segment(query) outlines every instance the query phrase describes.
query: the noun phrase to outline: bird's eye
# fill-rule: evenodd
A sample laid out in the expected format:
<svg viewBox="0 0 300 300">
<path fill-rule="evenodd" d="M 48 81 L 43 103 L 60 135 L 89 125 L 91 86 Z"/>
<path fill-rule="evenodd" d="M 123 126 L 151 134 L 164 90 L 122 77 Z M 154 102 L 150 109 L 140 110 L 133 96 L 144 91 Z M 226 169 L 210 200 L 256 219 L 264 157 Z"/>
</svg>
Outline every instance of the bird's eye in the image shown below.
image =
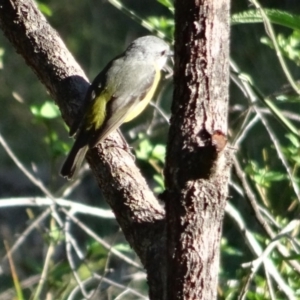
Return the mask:
<svg viewBox="0 0 300 300">
<path fill-rule="evenodd" d="M 164 56 L 166 54 L 166 50 L 165 50 L 161 52 L 161 56 Z"/>
</svg>

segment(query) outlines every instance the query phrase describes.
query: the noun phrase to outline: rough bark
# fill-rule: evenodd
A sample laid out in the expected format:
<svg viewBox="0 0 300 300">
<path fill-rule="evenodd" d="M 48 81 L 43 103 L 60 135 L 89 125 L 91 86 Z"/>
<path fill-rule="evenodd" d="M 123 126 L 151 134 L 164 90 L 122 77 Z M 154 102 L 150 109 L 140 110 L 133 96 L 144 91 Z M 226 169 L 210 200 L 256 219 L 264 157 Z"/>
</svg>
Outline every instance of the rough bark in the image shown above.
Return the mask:
<svg viewBox="0 0 300 300">
<path fill-rule="evenodd" d="M 139 256 L 147 271 L 151 299 L 161 300 L 163 292 L 163 282 L 161 275 L 162 266 L 166 261 L 160 257 L 164 250 L 164 211 L 151 191 L 135 165 L 132 156 L 124 145 L 118 133 L 114 133 L 105 141 L 88 153 L 88 160 L 101 190 L 113 210 L 126 238 Z M 57 32 L 53 30 L 32 0 L 0 0 L 0 25 L 2 30 L 17 51 L 25 60 L 45 86 L 59 107 L 66 122 L 70 125 L 79 113 L 88 84 L 85 74 L 69 52 Z M 112 143 L 119 146 L 111 147 Z"/>
<path fill-rule="evenodd" d="M 175 44 L 174 97 L 165 171 L 166 189 L 164 196 L 166 203 L 167 233 L 168 242 L 167 277 L 167 299 L 185 299 L 212 300 L 216 298 L 219 258 L 220 239 L 222 230 L 222 224 L 227 195 L 227 185 L 229 177 L 230 151 L 226 145 L 229 68 L 229 0 L 176 0 L 175 5 Z"/>
</svg>

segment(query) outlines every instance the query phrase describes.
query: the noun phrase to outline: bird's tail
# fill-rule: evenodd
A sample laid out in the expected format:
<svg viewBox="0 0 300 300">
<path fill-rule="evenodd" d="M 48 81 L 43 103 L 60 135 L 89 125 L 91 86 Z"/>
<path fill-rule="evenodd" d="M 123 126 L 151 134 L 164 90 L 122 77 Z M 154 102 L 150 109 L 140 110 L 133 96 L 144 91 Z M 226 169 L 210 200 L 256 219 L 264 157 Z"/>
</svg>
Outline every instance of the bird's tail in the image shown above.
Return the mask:
<svg viewBox="0 0 300 300">
<path fill-rule="evenodd" d="M 79 169 L 85 157 L 88 147 L 85 136 L 81 136 L 79 135 L 76 140 L 61 169 L 60 173 L 61 175 L 69 180 L 71 180 Z"/>
</svg>

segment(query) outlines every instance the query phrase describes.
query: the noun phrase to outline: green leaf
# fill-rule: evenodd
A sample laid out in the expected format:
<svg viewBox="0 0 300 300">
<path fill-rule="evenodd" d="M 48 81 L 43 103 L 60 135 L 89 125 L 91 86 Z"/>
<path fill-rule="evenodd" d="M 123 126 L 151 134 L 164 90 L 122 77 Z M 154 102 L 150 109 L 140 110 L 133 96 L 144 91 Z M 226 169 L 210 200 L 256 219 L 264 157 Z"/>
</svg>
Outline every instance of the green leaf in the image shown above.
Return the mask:
<svg viewBox="0 0 300 300">
<path fill-rule="evenodd" d="M 95 258 L 99 259 L 102 258 L 106 258 L 108 250 L 102 246 L 102 245 L 97 242 L 93 240 L 91 241 L 89 241 L 89 243 L 87 247 L 87 256 L 90 258 Z"/>
<path fill-rule="evenodd" d="M 168 38 L 172 39 L 174 35 L 174 19 L 172 18 L 167 18 L 162 16 L 160 17 L 155 16 L 151 17 L 148 17 L 147 20 L 151 25 L 152 26 L 157 30 L 164 32 L 164 33 Z"/>
<path fill-rule="evenodd" d="M 57 243 L 60 241 L 63 241 L 65 238 L 64 234 L 59 227 L 53 225 L 49 233 L 48 237 L 52 242 Z"/>
<path fill-rule="evenodd" d="M 294 146 L 297 148 L 299 148 L 300 146 L 299 138 L 296 136 L 292 134 L 286 134 L 286 136 L 290 141 L 293 145 Z"/>
<path fill-rule="evenodd" d="M 250 161 L 250 163 L 246 166 L 245 171 L 246 172 L 250 175 L 255 182 L 261 186 L 268 187 L 270 187 L 270 184 L 275 181 L 281 181 L 285 179 L 286 179 L 286 175 L 284 173 L 273 171 L 268 171 L 267 169 L 263 168 L 259 168 L 259 167 L 256 162 Z"/>
<path fill-rule="evenodd" d="M 174 5 L 173 1 L 169 0 L 157 0 L 158 2 L 172 11 L 174 10 Z"/>
<path fill-rule="evenodd" d="M 151 151 L 152 153 L 153 146 L 148 139 L 145 139 L 141 141 L 138 148 L 135 150 L 136 156 L 139 159 L 147 161 L 149 158 Z"/>
<path fill-rule="evenodd" d="M 51 17 L 53 13 L 52 12 L 52 11 L 48 5 L 44 4 L 45 3 L 38 2 L 37 5 L 38 3 L 38 7 L 42 13 L 46 16 Z"/>
<path fill-rule="evenodd" d="M 285 179 L 286 178 L 285 174 L 279 172 L 275 172 L 271 171 L 270 172 L 266 172 L 264 175 L 264 180 L 269 182 L 280 181 Z"/>
<path fill-rule="evenodd" d="M 152 157 L 157 159 L 161 161 L 163 163 L 165 162 L 166 150 L 166 149 L 165 145 L 159 144 L 155 146 L 152 151 Z"/>
<path fill-rule="evenodd" d="M 278 34 L 276 40 L 280 49 L 281 50 L 283 55 L 289 59 L 294 62 L 299 66 L 300 64 L 300 31 L 299 31 L 294 30 L 292 34 L 286 37 L 286 36 L 282 34 Z M 274 46 L 272 41 L 267 37 L 263 37 L 262 39 L 261 37 L 261 42 L 266 45 L 273 49 L 274 49 Z"/>
<path fill-rule="evenodd" d="M 113 245 L 113 249 L 115 249 L 119 251 L 125 253 L 123 252 L 128 253 L 133 253 L 133 251 L 129 245 L 130 244 L 121 243 L 119 244 L 118 244 L 114 246 Z"/>
<path fill-rule="evenodd" d="M 60 112 L 58 108 L 53 102 L 47 101 L 40 105 L 32 105 L 30 108 L 31 111 L 33 115 L 39 118 L 46 119 L 51 119 L 56 118 L 60 116 Z"/>
<path fill-rule="evenodd" d="M 300 259 L 300 254 L 296 254 L 292 255 L 285 257 L 281 258 L 285 261 L 291 260 L 295 260 L 299 261 Z"/>
<path fill-rule="evenodd" d="M 153 177 L 153 178 L 158 185 L 158 186 L 155 187 L 154 190 L 155 193 L 162 193 L 165 189 L 164 180 L 162 175 L 156 174 Z"/>
<path fill-rule="evenodd" d="M 284 11 L 272 9 L 264 9 L 264 10 L 266 14 L 269 18 L 272 23 L 280 25 L 296 30 L 300 30 L 300 16 L 298 15 L 292 14 Z M 259 11 L 257 10 L 248 10 L 243 12 L 232 15 L 231 22 L 232 25 L 241 24 L 257 23 L 261 23 L 264 21 L 263 20 Z"/>
<path fill-rule="evenodd" d="M 52 102 L 48 102 L 47 100 L 42 106 L 40 112 L 42 117 L 50 119 L 55 118 L 60 116 L 60 112 L 56 105 Z"/>
</svg>

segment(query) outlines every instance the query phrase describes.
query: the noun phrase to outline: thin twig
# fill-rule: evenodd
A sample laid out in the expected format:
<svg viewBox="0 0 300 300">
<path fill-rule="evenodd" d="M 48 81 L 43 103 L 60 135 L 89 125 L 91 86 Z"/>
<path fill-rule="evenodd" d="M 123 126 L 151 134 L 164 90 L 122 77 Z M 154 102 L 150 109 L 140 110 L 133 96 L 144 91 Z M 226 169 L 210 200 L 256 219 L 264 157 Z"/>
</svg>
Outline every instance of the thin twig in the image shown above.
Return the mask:
<svg viewBox="0 0 300 300">
<path fill-rule="evenodd" d="M 113 213 L 109 210 L 99 208 L 86 205 L 76 202 L 70 200 L 62 199 L 55 199 L 57 205 L 63 207 L 72 209 L 73 212 L 77 214 L 77 213 L 89 215 L 107 219 L 114 219 L 115 217 Z M 22 197 L 18 198 L 8 198 L 0 199 L 0 208 L 7 207 L 25 206 L 40 207 L 44 206 L 48 207 L 53 204 L 52 199 L 39 197 Z"/>
<path fill-rule="evenodd" d="M 125 290 L 129 292 L 138 297 L 140 297 L 137 299 L 141 299 L 148 300 L 148 297 L 145 296 L 129 287 L 125 286 L 114 281 L 103 277 L 95 273 L 92 275 L 94 276 L 89 278 L 84 281 L 83 282 L 84 285 L 91 285 L 95 282 L 97 284 L 99 280 L 104 280 L 102 281 L 111 285 L 122 290 Z M 73 289 L 68 298 L 68 300 L 73 300 L 76 298 L 77 300 L 77 294 L 79 291 L 80 290 L 78 286 L 77 287 Z"/>
<path fill-rule="evenodd" d="M 226 209 L 226 213 L 230 216 L 237 226 L 250 248 L 256 256 L 259 256 L 264 252 L 254 236 L 247 228 L 245 222 L 238 211 L 236 210 L 234 206 L 227 202 Z M 278 271 L 273 263 L 270 259 L 266 258 L 264 261 L 264 265 L 267 270 L 276 282 L 280 288 L 285 294 L 289 300 L 296 300 L 293 290 L 289 286 L 284 280 L 281 275 Z M 244 299 L 247 292 L 248 287 L 252 279 L 252 276 L 249 276 L 247 281 L 242 290 L 238 298 L 239 299 Z M 253 275 L 252 271 L 250 274 Z"/>
<path fill-rule="evenodd" d="M 32 231 L 52 212 L 50 211 L 52 210 L 48 209 L 46 210 L 28 226 L 14 243 L 14 245 L 10 248 L 8 253 L 2 258 L 1 264 L 3 264 L 6 260 L 8 257 L 8 255 L 13 255 L 16 250 L 20 247 Z"/>
<path fill-rule="evenodd" d="M 37 300 L 40 299 L 40 295 L 45 284 L 51 261 L 52 257 L 54 253 L 55 247 L 55 243 L 52 239 L 49 245 L 48 249 L 43 266 L 43 269 L 41 275 L 40 280 L 34 295 L 33 300 Z M 52 218 L 51 222 L 55 221 Z"/>
<path fill-rule="evenodd" d="M 59 216 L 55 210 L 55 198 L 39 179 L 35 178 L 25 167 L 12 151 L 6 142 L 3 138 L 1 134 L 0 135 L 0 143 L 6 152 L 16 165 L 30 181 L 42 191 L 48 198 L 52 200 L 52 205 L 50 206 L 52 213 L 59 224 L 62 228 L 63 223 Z"/>
<path fill-rule="evenodd" d="M 71 221 L 69 217 L 67 216 L 64 229 L 65 231 L 65 237 L 66 241 L 65 242 L 67 258 L 69 263 L 70 268 L 83 296 L 87 299 L 89 298 L 92 293 L 88 293 L 85 288 L 85 287 L 80 278 L 76 270 L 75 262 L 74 261 L 71 254 L 72 250 L 72 243 L 78 257 L 83 260 L 84 259 L 84 255 L 83 254 L 79 248 L 76 243 L 75 244 L 75 248 L 73 242 L 75 242 L 74 240 L 70 232 Z"/>
<path fill-rule="evenodd" d="M 246 199 L 248 199 L 253 210 L 255 214 L 255 216 L 259 223 L 271 239 L 275 236 L 275 235 L 272 229 L 271 228 L 262 216 L 259 209 L 257 202 L 258 204 L 258 202 L 253 192 L 252 191 L 250 186 L 246 178 L 246 176 L 241 167 L 236 157 L 234 157 L 233 160 L 234 169 L 238 178 L 240 180 L 244 190 L 245 196 L 246 194 Z"/>
<path fill-rule="evenodd" d="M 292 220 L 288 225 L 283 228 L 278 235 L 275 236 L 261 254 L 258 258 L 248 263 L 245 263 L 241 266 L 246 267 L 252 267 L 252 272 L 254 272 L 255 273 L 258 269 L 261 263 L 263 263 L 266 258 L 268 257 L 271 252 L 277 245 L 280 241 L 281 238 L 288 237 L 287 233 L 293 230 L 297 227 L 299 227 L 300 220 Z"/>
<path fill-rule="evenodd" d="M 124 255 L 122 253 L 115 249 L 111 249 L 111 245 L 102 239 L 93 231 L 85 225 L 77 218 L 74 216 L 72 212 L 68 212 L 66 209 L 62 208 L 62 210 L 66 215 L 70 217 L 70 219 L 82 229 L 90 236 L 96 240 L 98 242 L 105 248 L 109 250 L 110 248 L 111 250 L 111 252 L 118 257 L 132 266 L 133 266 L 139 269 L 142 269 L 141 265 L 140 265 Z"/>
<path fill-rule="evenodd" d="M 270 297 L 271 300 L 276 300 L 276 299 L 273 286 L 272 284 L 272 280 L 270 275 L 266 268 L 265 269 L 264 268 L 265 272 L 268 288 Z"/>
<path fill-rule="evenodd" d="M 51 194 L 41 181 L 33 176 L 20 161 L 12 151 L 6 142 L 3 138 L 1 134 L 0 135 L 0 143 L 6 152 L 13 161 L 15 164 L 31 182 L 36 186 L 48 197 L 54 201 L 53 197 Z"/>
<path fill-rule="evenodd" d="M 19 280 L 16 269 L 13 259 L 11 255 L 11 251 L 9 250 L 9 246 L 7 242 L 7 241 L 4 240 L 4 244 L 7 254 L 11 271 L 12 276 L 14 284 L 14 285 L 18 299 L 22 300 L 24 299 L 23 294 Z"/>
<path fill-rule="evenodd" d="M 290 166 L 287 160 L 282 152 L 281 147 L 277 138 L 267 120 L 256 105 L 253 105 L 254 108 L 261 121 L 265 127 L 274 145 L 279 158 L 285 168 L 289 178 L 292 184 L 292 187 L 297 198 L 300 204 L 300 190 L 298 184 L 295 180 Z M 252 84 L 249 79 L 242 75 L 238 67 L 235 63 L 231 62 L 231 66 L 237 74 L 240 74 L 239 77 L 244 88 L 247 94 L 247 97 L 252 104 L 255 104 L 259 99 L 265 103 L 265 99 Z M 288 124 L 288 120 L 283 118 L 282 114 L 278 114 L 278 109 L 272 110 L 274 114 L 287 128 L 298 136 L 299 136 L 298 130 L 294 128 L 293 124 Z M 271 109 L 273 107 L 267 106 Z"/>
<path fill-rule="evenodd" d="M 246 117 L 241 128 L 237 134 L 236 135 L 232 143 L 233 148 L 234 147 L 238 147 L 246 137 L 248 133 L 254 126 L 259 120 L 259 118 L 257 115 L 250 121 L 245 124 L 246 119 Z M 249 114 L 247 114 L 247 117 L 251 115 Z M 249 112 L 251 111 L 249 110 L 248 110 Z"/>
<path fill-rule="evenodd" d="M 298 86 L 293 78 L 289 69 L 286 63 L 279 46 L 277 42 L 277 41 L 273 27 L 266 13 L 257 0 L 250 0 L 253 4 L 259 11 L 262 17 L 264 24 L 265 24 L 266 32 L 269 36 L 272 42 L 275 49 L 276 53 L 277 56 L 283 71 L 288 81 L 297 94 L 300 94 L 300 91 Z"/>
</svg>

